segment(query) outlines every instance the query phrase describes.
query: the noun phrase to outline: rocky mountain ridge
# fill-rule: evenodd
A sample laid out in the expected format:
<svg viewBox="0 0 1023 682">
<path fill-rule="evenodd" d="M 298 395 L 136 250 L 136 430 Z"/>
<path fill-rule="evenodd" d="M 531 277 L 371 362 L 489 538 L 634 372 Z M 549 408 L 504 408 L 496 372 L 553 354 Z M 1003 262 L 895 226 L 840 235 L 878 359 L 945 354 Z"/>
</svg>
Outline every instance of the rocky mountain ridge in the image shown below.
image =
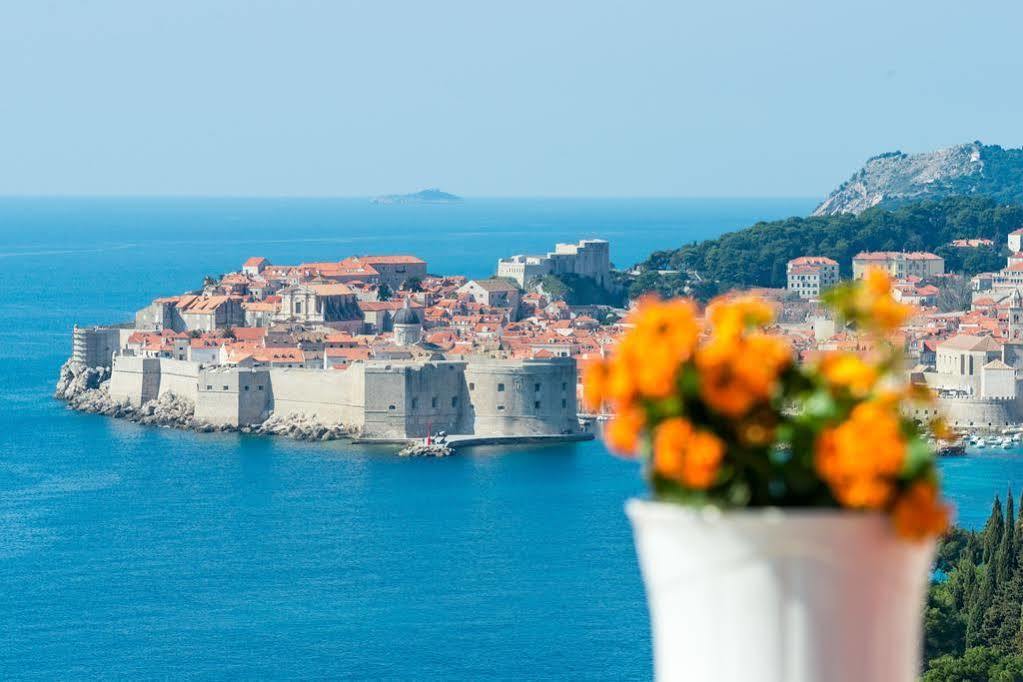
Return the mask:
<svg viewBox="0 0 1023 682">
<path fill-rule="evenodd" d="M 926 153 L 909 154 L 899 151 L 881 154 L 868 160 L 862 168 L 829 195 L 814 211 L 812 215 L 821 216 L 849 213 L 857 214 L 874 206 L 891 208 L 917 201 L 942 199 L 951 196 L 988 196 L 1002 203 L 1023 203 L 1023 149 L 1008 149 L 976 141 Z"/>
</svg>

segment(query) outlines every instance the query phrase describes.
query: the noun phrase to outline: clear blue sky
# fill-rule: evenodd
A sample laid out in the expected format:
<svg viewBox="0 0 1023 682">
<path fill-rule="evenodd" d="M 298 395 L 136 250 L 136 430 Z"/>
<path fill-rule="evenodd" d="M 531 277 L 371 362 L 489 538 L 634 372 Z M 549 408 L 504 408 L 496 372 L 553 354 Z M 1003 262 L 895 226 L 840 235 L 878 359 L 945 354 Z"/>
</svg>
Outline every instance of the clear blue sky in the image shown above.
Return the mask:
<svg viewBox="0 0 1023 682">
<path fill-rule="evenodd" d="M 919 151 L 977 139 L 1010 147 L 1023 145 L 1022 2 L 944 1 L 789 2 L 785 0 L 628 2 L 387 0 L 302 2 L 176 0 L 172 2 L 9 0 L 0 4 L 0 194 L 368 195 L 436 186 L 464 195 L 661 196 L 815 196 L 824 194 L 875 153 L 888 150 Z"/>
</svg>

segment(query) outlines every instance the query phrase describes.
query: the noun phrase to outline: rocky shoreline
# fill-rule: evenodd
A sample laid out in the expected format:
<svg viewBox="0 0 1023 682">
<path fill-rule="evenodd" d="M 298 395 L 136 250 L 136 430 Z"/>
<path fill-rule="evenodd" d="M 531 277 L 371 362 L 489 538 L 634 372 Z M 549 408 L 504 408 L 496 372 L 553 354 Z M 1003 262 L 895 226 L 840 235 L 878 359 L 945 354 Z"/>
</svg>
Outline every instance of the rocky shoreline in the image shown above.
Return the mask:
<svg viewBox="0 0 1023 682">
<path fill-rule="evenodd" d="M 109 394 L 110 369 L 101 367 L 93 368 L 68 360 L 61 368 L 53 397 L 67 402 L 69 409 L 123 419 L 145 425 L 161 426 L 205 433 L 218 432 L 237 432 L 249 434 L 281 436 L 304 441 L 330 441 L 351 437 L 355 431 L 341 424 L 325 424 L 308 415 L 296 414 L 285 416 L 272 414 L 260 424 L 248 426 L 214 425 L 194 418 L 194 404 L 185 398 L 166 393 L 157 400 L 148 402 L 138 407 L 115 401 Z"/>
</svg>

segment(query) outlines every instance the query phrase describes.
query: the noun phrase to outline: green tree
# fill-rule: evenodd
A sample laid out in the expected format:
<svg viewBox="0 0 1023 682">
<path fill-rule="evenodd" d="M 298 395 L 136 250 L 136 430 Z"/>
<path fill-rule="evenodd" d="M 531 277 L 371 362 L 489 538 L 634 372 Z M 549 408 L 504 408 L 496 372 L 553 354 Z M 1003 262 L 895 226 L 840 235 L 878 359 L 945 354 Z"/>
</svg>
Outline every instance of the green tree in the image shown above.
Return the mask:
<svg viewBox="0 0 1023 682">
<path fill-rule="evenodd" d="M 968 310 L 972 302 L 972 288 L 969 280 L 961 275 L 952 275 L 941 280 L 936 303 L 941 312 L 951 312 Z"/>
<path fill-rule="evenodd" d="M 392 299 L 393 293 L 389 286 L 385 283 L 381 283 L 377 290 L 377 297 L 379 301 L 387 301 Z"/>
<path fill-rule="evenodd" d="M 1023 658 L 1015 654 L 1007 655 L 995 648 L 979 646 L 970 648 L 961 656 L 945 655 L 931 662 L 930 666 L 922 678 L 924 682 L 1023 682 Z"/>
<path fill-rule="evenodd" d="M 413 292 L 422 292 L 422 280 L 418 277 L 410 277 L 403 282 L 400 288 L 403 290 Z"/>
<path fill-rule="evenodd" d="M 820 255 L 836 259 L 844 276 L 851 276 L 851 259 L 858 252 L 868 250 L 900 250 L 908 248 L 936 251 L 949 257 L 947 271 L 962 271 L 968 275 L 1000 268 L 1004 263 L 1003 245 L 1009 232 L 1023 224 L 1023 206 L 998 204 L 998 199 L 976 196 L 927 201 L 891 208 L 874 207 L 857 215 L 846 214 L 807 218 L 797 217 L 762 223 L 698 243 L 691 243 L 674 250 L 656 252 L 640 265 L 643 270 L 680 270 L 716 283 L 723 289 L 739 286 L 764 286 L 783 287 L 786 283 L 784 264 L 797 256 Z M 992 238 L 996 247 L 948 251 L 942 248 L 955 238 Z M 1017 188 L 1016 196 L 1023 202 L 1023 192 Z"/>
</svg>

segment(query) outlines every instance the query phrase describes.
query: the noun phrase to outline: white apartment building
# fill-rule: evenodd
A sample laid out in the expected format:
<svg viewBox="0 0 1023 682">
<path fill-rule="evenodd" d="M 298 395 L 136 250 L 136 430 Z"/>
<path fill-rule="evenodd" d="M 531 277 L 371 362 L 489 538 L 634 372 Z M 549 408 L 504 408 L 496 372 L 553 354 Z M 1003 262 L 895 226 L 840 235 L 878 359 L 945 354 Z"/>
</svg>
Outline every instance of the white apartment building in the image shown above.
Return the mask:
<svg viewBox="0 0 1023 682">
<path fill-rule="evenodd" d="M 805 256 L 790 260 L 787 264 L 786 272 L 787 276 L 787 289 L 798 294 L 801 299 L 818 299 L 822 292 L 838 283 L 839 279 L 839 266 L 837 262 L 827 257 L 815 256 Z"/>
</svg>

